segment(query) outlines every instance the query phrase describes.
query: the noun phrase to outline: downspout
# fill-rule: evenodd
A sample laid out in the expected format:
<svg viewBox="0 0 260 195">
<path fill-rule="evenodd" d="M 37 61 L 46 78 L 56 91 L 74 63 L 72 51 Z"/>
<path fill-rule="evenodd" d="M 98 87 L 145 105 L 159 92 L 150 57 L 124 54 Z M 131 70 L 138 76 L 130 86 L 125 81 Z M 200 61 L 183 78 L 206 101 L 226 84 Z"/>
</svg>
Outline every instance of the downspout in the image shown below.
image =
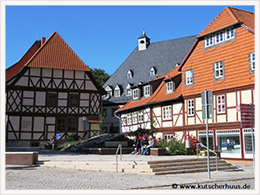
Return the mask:
<svg viewBox="0 0 260 195">
<path fill-rule="evenodd" d="M 116 115 L 116 112 L 114 112 L 114 116 L 119 120 L 119 133 L 122 133 L 121 123 L 121 119 L 120 116 Z"/>
</svg>

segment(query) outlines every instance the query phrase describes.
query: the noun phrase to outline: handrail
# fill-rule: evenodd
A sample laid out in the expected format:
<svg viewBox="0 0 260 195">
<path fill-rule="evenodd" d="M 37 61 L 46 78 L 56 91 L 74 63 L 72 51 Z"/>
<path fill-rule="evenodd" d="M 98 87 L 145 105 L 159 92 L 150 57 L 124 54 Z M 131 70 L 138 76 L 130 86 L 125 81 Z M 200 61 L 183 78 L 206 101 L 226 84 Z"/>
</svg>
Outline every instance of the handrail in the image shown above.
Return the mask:
<svg viewBox="0 0 260 195">
<path fill-rule="evenodd" d="M 210 151 L 216 155 L 216 171 L 218 171 L 218 157 L 216 152 L 208 148 L 208 147 L 201 143 L 196 143 L 196 148 L 197 158 L 199 158 L 198 151 L 198 145 L 199 145 L 204 148 L 205 148 Z"/>
<path fill-rule="evenodd" d="M 120 161 L 122 161 L 122 146 L 123 145 L 119 144 L 117 149 L 116 152 L 116 171 L 118 174 L 118 153 L 120 149 Z"/>
</svg>

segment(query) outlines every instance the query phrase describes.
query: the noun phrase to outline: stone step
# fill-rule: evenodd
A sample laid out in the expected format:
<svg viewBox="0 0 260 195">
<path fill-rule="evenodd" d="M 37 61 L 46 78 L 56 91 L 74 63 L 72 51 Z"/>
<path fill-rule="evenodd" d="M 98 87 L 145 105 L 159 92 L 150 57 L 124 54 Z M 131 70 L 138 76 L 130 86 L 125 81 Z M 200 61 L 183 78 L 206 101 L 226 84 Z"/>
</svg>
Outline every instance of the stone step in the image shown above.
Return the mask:
<svg viewBox="0 0 260 195">
<path fill-rule="evenodd" d="M 202 172 L 207 172 L 208 170 L 207 168 L 200 168 L 196 169 L 183 170 L 169 171 L 165 171 L 159 172 L 155 172 L 154 175 L 160 175 L 175 174 L 193 173 Z M 218 170 L 221 171 L 243 171 L 243 170 L 236 167 L 219 167 Z M 216 168 L 211 168 L 210 170 L 212 171 L 216 171 Z"/>
<path fill-rule="evenodd" d="M 174 163 L 181 163 L 190 162 L 188 163 L 193 162 L 202 162 L 207 161 L 207 158 L 193 158 L 191 159 L 183 159 L 171 160 L 167 160 L 153 161 L 149 161 L 146 163 L 151 164 L 159 164 Z M 210 158 L 210 161 L 212 161 L 216 160 L 215 156 L 214 158 Z M 223 160 L 218 158 L 218 161 L 223 161 Z"/>
<path fill-rule="evenodd" d="M 172 167 L 156 168 L 152 168 L 153 172 L 158 172 L 169 171 L 173 170 L 171 171 L 178 170 L 190 170 L 202 168 L 207 168 L 207 164 L 203 164 L 203 165 L 185 166 L 176 166 Z M 232 168 L 234 167 L 230 164 L 218 164 L 218 168 L 228 167 Z M 211 168 L 215 168 L 216 166 L 216 164 L 211 164 L 210 166 Z"/>
<path fill-rule="evenodd" d="M 184 166 L 191 165 L 189 166 L 200 164 L 207 164 L 207 161 L 191 161 L 189 162 L 181 162 L 163 163 L 164 162 L 153 164 L 149 164 L 151 168 L 161 167 L 176 166 Z M 222 160 L 218 160 L 217 162 L 220 164 L 222 163 L 226 163 L 226 162 Z M 216 161 L 217 160 L 210 160 L 210 164 L 216 163 Z"/>
</svg>

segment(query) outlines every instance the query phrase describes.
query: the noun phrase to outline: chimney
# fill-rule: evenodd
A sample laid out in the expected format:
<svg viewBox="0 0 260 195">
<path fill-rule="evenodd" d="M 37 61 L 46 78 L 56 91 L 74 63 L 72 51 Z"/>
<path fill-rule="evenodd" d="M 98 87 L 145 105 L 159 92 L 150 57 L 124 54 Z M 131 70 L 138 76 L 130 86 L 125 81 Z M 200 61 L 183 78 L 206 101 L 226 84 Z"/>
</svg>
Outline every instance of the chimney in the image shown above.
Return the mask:
<svg viewBox="0 0 260 195">
<path fill-rule="evenodd" d="M 41 46 L 45 43 L 46 39 L 47 38 L 43 37 L 41 39 Z"/>
</svg>

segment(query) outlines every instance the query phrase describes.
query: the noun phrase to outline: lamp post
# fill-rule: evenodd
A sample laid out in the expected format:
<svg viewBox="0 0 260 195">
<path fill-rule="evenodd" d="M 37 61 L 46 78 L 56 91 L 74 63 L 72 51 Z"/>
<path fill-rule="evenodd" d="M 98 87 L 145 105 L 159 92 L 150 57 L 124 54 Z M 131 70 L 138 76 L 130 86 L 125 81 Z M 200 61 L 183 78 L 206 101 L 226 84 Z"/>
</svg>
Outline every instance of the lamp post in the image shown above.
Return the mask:
<svg viewBox="0 0 260 195">
<path fill-rule="evenodd" d="M 86 124 L 87 118 L 88 117 L 84 116 L 82 118 L 84 125 L 84 132 L 85 132 L 83 137 L 85 137 L 85 136 L 87 132 L 86 131 Z"/>
</svg>

